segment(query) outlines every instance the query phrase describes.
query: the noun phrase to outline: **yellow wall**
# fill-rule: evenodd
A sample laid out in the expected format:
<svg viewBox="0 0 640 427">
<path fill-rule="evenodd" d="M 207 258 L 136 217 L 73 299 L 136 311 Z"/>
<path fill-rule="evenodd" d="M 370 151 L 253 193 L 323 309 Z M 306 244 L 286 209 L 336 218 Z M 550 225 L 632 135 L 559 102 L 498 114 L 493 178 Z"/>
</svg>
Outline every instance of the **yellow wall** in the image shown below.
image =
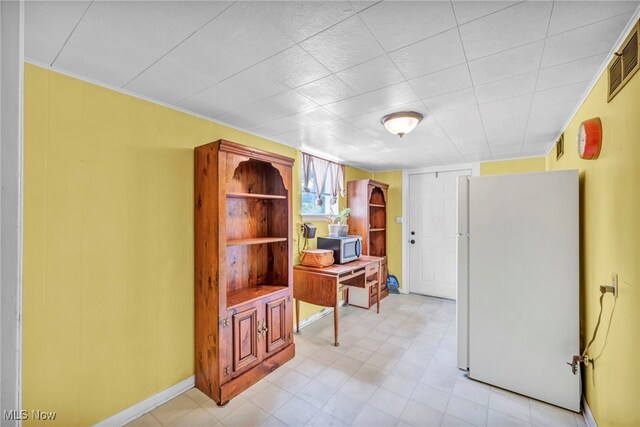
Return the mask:
<svg viewBox="0 0 640 427">
<path fill-rule="evenodd" d="M 535 157 L 533 158 L 529 158 L 508 160 L 500 161 L 484 162 L 480 164 L 480 175 L 494 175 L 518 173 L 539 172 L 545 171 L 545 157 Z"/>
<path fill-rule="evenodd" d="M 607 104 L 607 76 L 603 75 L 564 132 L 565 153 L 558 162 L 555 158 L 555 150 L 551 150 L 546 160 L 548 170 L 579 169 L 581 180 L 581 275 L 582 346 L 589 340 L 598 316 L 599 285 L 609 283 L 612 271 L 619 274 L 619 297 L 615 304 L 609 336 L 605 347 L 605 338 L 614 301 L 610 293 L 605 299 L 603 319 L 598 338 L 590 352 L 591 356 L 601 355 L 593 366 L 586 369 L 586 398 L 599 426 L 640 426 L 640 369 L 639 365 L 640 339 L 640 169 L 640 78 L 637 74 L 611 102 Z M 575 148 L 578 126 L 584 119 L 601 117 L 603 129 L 603 145 L 599 160 L 580 160 Z"/>
<path fill-rule="evenodd" d="M 193 147 L 222 138 L 296 158 L 293 195 L 294 225 L 300 222 L 300 153 L 294 149 L 265 139 L 31 65 L 25 66 L 25 165 L 23 351 L 23 408 L 58 411 L 57 420 L 46 425 L 90 425 L 193 375 Z M 347 167 L 347 178 L 369 177 L 371 173 Z M 316 307 L 303 305 L 301 318 L 314 312 Z"/>
<path fill-rule="evenodd" d="M 373 178 L 379 181 L 389 184 L 387 207 L 387 260 L 389 273 L 395 275 L 402 288 L 402 224 L 396 224 L 395 217 L 402 217 L 402 171 L 390 171 L 388 172 L 375 172 Z"/>
</svg>

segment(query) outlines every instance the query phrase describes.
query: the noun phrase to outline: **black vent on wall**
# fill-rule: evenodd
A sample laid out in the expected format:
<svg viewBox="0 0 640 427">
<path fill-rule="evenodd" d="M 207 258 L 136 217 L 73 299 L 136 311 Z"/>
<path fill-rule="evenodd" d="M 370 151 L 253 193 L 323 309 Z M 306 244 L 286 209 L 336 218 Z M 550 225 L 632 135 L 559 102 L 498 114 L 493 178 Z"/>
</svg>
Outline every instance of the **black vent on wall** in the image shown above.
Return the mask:
<svg viewBox="0 0 640 427">
<path fill-rule="evenodd" d="M 638 40 L 640 20 L 634 27 L 632 31 L 621 46 L 621 50 L 615 53 L 615 55 L 608 67 L 609 87 L 608 101 L 611 101 L 613 98 L 633 76 L 638 70 L 639 66 L 638 53 L 639 47 Z"/>
</svg>

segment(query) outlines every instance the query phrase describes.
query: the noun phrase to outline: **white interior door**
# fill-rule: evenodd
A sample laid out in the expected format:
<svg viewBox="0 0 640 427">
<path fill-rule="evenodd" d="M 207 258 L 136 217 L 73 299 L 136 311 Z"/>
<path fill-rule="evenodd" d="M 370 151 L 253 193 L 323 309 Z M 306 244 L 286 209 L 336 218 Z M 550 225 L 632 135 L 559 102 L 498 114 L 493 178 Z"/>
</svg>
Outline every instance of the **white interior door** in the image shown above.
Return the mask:
<svg viewBox="0 0 640 427">
<path fill-rule="evenodd" d="M 410 292 L 415 293 L 452 299 L 456 299 L 456 274 L 457 268 L 456 245 L 457 236 L 456 223 L 457 177 L 471 175 L 471 170 L 459 170 L 454 171 L 414 174 L 409 176 L 409 254 Z"/>
</svg>

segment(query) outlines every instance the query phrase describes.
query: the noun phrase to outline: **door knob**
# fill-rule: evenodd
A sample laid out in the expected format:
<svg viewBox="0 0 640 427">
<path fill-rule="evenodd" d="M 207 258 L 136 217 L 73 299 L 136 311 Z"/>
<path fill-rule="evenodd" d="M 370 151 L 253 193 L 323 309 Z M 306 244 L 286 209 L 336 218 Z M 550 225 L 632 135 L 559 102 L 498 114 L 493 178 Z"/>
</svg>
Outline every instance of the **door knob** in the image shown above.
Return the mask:
<svg viewBox="0 0 640 427">
<path fill-rule="evenodd" d="M 411 244 L 415 244 L 415 240 L 413 239 L 411 239 L 410 242 Z"/>
</svg>

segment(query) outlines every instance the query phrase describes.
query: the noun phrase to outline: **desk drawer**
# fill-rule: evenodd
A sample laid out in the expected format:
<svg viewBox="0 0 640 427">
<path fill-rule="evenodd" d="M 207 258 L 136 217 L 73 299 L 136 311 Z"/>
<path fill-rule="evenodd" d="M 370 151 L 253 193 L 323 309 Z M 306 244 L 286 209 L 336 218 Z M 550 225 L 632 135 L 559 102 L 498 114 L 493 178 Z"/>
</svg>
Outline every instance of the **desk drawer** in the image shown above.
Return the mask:
<svg viewBox="0 0 640 427">
<path fill-rule="evenodd" d="M 365 273 L 367 277 L 378 272 L 379 268 L 379 264 L 376 262 L 377 263 L 373 263 L 366 266 L 366 273 Z"/>
</svg>

